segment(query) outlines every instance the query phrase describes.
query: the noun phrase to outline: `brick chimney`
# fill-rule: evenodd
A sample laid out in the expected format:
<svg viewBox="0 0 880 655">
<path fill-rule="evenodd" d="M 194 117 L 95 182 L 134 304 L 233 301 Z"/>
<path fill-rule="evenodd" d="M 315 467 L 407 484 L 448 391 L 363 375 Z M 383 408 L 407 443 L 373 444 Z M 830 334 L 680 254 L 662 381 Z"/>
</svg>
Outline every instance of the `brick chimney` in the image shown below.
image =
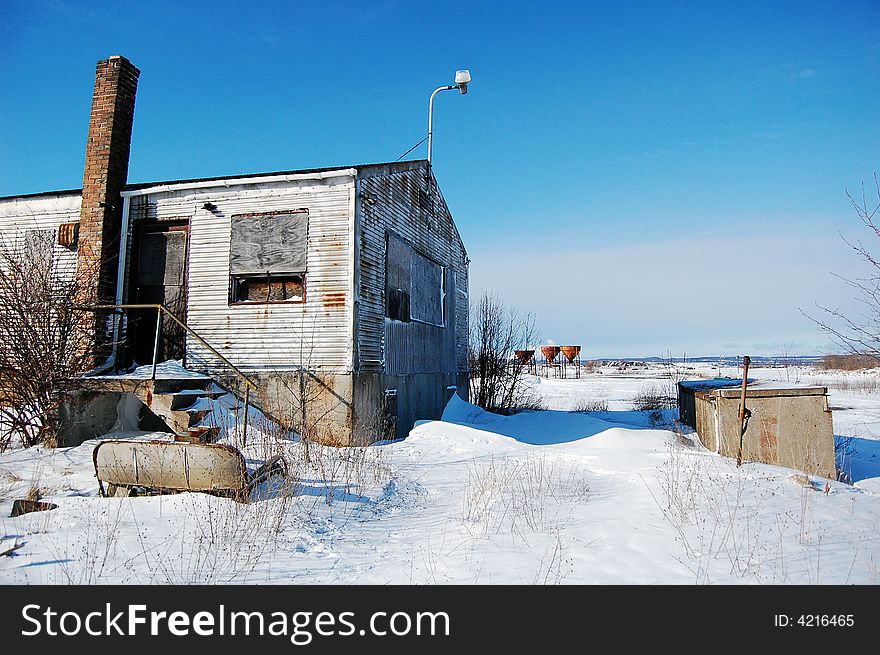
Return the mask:
<svg viewBox="0 0 880 655">
<path fill-rule="evenodd" d="M 124 57 L 114 56 L 97 62 L 95 82 L 86 153 L 78 245 L 77 274 L 83 285 L 82 304 L 111 304 L 115 301 L 117 265 L 119 255 L 122 200 L 120 193 L 126 186 L 136 90 L 140 71 Z M 97 315 L 94 320 L 96 355 L 107 355 L 103 351 L 110 341 L 106 315 Z"/>
</svg>

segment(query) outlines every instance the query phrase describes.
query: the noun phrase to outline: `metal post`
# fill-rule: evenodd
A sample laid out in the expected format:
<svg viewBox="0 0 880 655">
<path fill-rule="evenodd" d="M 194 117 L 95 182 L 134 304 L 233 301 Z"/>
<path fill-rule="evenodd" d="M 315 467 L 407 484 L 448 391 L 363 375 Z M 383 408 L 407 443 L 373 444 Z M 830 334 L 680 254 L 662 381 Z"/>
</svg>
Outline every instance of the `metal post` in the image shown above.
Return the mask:
<svg viewBox="0 0 880 655">
<path fill-rule="evenodd" d="M 246 447 L 247 441 L 248 413 L 249 403 L 249 395 L 250 385 L 245 383 L 244 410 L 244 414 L 242 434 L 242 447 Z"/>
<path fill-rule="evenodd" d="M 746 408 L 746 392 L 748 371 L 750 360 L 750 356 L 743 356 L 743 373 L 741 397 L 740 412 L 740 432 L 739 445 L 737 457 L 737 467 L 740 467 L 742 463 L 744 434 L 747 409 Z"/>
<path fill-rule="evenodd" d="M 430 97 L 429 102 L 428 133 L 428 153 L 427 157 L 428 167 L 430 169 L 432 157 L 433 109 L 434 97 L 441 91 L 457 88 L 453 85 L 445 86 L 439 87 L 433 91 Z"/>
<path fill-rule="evenodd" d="M 156 332 L 153 353 L 153 363 L 151 379 L 155 382 L 158 357 L 159 345 L 161 337 L 162 315 L 162 307 L 161 305 L 157 307 L 157 315 Z"/>
</svg>

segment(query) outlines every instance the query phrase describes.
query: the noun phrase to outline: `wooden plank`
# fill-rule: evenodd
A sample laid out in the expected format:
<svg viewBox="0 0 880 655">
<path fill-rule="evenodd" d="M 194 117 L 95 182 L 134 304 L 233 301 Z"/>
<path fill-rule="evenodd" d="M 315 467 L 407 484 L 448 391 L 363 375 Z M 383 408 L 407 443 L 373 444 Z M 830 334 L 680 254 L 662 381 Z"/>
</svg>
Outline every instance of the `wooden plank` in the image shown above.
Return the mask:
<svg viewBox="0 0 880 655">
<path fill-rule="evenodd" d="M 423 322 L 438 326 L 444 325 L 442 296 L 443 290 L 443 266 L 413 251 L 411 274 L 411 318 Z"/>
<path fill-rule="evenodd" d="M 179 231 L 144 233 L 141 238 L 140 253 L 138 264 L 138 286 L 179 286 L 183 284 L 184 280 L 186 249 L 186 232 Z"/>
<path fill-rule="evenodd" d="M 240 215 L 231 217 L 230 270 L 232 274 L 289 273 L 302 273 L 306 271 L 307 261 L 308 212 L 297 211 L 293 212 L 279 212 L 266 215 Z"/>
</svg>

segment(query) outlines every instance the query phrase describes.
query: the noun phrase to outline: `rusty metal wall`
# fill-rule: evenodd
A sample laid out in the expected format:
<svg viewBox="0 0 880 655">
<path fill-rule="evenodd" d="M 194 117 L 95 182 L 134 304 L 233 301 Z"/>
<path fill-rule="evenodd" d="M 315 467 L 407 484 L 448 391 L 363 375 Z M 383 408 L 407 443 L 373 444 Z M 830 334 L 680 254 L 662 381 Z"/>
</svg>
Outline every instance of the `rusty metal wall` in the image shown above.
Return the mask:
<svg viewBox="0 0 880 655">
<path fill-rule="evenodd" d="M 415 321 L 403 322 L 385 318 L 385 372 L 392 375 L 439 373 L 458 373 L 456 358 L 456 336 L 455 319 L 456 307 L 454 302 L 445 302 L 446 308 L 447 327 L 441 327 Z M 451 271 L 446 270 L 446 279 L 447 299 L 454 298 L 454 283 Z"/>
<path fill-rule="evenodd" d="M 187 324 L 243 371 L 286 371 L 304 365 L 327 372 L 351 372 L 353 325 L 351 287 L 353 177 L 343 173 L 330 178 L 260 183 L 259 177 L 227 188 L 220 181 L 216 187 L 167 191 L 132 198 L 131 215 L 133 221 L 157 221 L 190 217 L 190 242 L 188 268 L 189 291 L 187 309 Z M 293 210 L 308 209 L 309 225 L 305 303 L 229 304 L 231 215 Z M 187 342 L 187 366 L 207 372 L 226 372 L 226 367 L 191 337 Z M 215 208 L 204 209 L 205 203 L 211 203 Z"/>
<path fill-rule="evenodd" d="M 359 371 L 383 371 L 388 374 L 437 373 L 453 373 L 467 370 L 467 354 L 466 350 L 468 301 L 467 254 L 447 206 L 433 178 L 428 182 L 426 162 L 421 161 L 360 168 L 358 185 L 359 265 L 357 340 Z M 385 317 L 385 260 L 386 236 L 390 232 L 446 268 L 446 326 L 440 327 L 414 321 L 408 322 L 393 321 Z"/>
</svg>

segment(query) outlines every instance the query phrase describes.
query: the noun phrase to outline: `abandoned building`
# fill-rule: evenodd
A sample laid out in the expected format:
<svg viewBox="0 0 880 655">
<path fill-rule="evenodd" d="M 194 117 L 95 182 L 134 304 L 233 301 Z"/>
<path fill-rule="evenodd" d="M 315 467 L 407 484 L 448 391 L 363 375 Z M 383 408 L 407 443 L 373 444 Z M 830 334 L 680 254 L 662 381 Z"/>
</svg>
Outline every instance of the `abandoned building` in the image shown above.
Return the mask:
<svg viewBox="0 0 880 655">
<path fill-rule="evenodd" d="M 121 371 L 154 361 L 180 359 L 187 369 L 209 376 L 237 394 L 244 391 L 230 372 L 229 363 L 255 383 L 249 401 L 270 416 L 293 426 L 309 395 L 308 411 L 320 421 L 320 439 L 339 444 L 365 443 L 378 438 L 406 435 L 416 419 L 438 419 L 451 394 L 467 395 L 468 255 L 429 165 L 425 160 L 134 184 L 126 180 L 139 69 L 121 56 L 98 61 L 82 188 L 0 198 L 0 232 L 45 241 L 51 249 L 52 264 L 63 276 L 94 269 L 90 300 L 96 305 L 165 305 L 187 328 L 153 308 L 94 312 L 95 341 L 104 354 L 94 362 Z"/>
</svg>

